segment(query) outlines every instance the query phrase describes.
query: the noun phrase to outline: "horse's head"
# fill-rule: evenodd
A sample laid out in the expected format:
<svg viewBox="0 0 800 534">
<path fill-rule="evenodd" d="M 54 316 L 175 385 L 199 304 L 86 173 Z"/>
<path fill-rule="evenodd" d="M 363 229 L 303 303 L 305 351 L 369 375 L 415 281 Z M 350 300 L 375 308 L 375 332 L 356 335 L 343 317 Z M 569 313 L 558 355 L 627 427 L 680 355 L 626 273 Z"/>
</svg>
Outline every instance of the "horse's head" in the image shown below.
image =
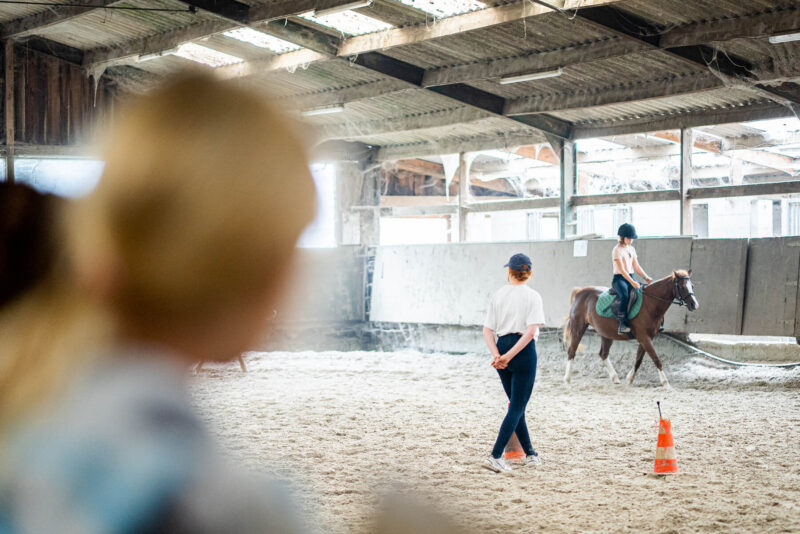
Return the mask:
<svg viewBox="0 0 800 534">
<path fill-rule="evenodd" d="M 673 271 L 674 287 L 674 298 L 678 300 L 681 304 L 685 304 L 690 312 L 699 309 L 699 303 L 694 293 L 691 278 L 692 269 L 687 271 L 681 270 Z"/>
</svg>

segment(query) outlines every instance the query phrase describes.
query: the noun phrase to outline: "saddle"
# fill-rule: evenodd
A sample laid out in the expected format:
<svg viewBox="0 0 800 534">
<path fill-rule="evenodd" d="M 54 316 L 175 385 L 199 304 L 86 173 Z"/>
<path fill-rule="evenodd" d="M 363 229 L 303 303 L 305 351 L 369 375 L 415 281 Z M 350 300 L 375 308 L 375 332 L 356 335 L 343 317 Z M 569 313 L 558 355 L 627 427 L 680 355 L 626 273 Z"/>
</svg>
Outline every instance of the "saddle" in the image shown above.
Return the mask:
<svg viewBox="0 0 800 534">
<path fill-rule="evenodd" d="M 615 317 L 615 312 L 621 304 L 619 297 L 612 287 L 602 293 L 597 300 L 596 311 L 600 316 L 607 317 Z M 642 303 L 642 295 L 641 290 L 631 290 L 627 306 L 628 318 L 633 319 L 639 313 Z"/>
<path fill-rule="evenodd" d="M 621 304 L 621 300 L 619 295 L 612 286 L 608 291 L 609 294 L 615 296 L 610 306 L 612 310 L 618 309 Z M 637 290 L 629 290 L 629 296 L 627 308 L 628 313 L 630 313 L 637 298 Z"/>
</svg>

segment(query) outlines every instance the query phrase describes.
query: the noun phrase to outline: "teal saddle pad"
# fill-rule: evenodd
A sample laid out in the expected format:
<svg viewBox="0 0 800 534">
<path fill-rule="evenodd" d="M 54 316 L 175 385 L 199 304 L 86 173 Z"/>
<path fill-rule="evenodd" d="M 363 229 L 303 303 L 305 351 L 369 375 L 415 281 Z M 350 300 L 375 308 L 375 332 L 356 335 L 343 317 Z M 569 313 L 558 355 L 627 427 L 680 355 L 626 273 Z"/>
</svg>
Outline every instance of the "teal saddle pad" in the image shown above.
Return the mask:
<svg viewBox="0 0 800 534">
<path fill-rule="evenodd" d="M 598 298 L 596 305 L 596 312 L 603 317 L 614 317 L 611 311 L 611 305 L 616 296 L 611 294 L 607 289 Z M 628 314 L 628 319 L 633 319 L 640 311 L 642 303 L 642 294 L 641 290 L 634 290 L 636 297 L 634 302 Z"/>
</svg>

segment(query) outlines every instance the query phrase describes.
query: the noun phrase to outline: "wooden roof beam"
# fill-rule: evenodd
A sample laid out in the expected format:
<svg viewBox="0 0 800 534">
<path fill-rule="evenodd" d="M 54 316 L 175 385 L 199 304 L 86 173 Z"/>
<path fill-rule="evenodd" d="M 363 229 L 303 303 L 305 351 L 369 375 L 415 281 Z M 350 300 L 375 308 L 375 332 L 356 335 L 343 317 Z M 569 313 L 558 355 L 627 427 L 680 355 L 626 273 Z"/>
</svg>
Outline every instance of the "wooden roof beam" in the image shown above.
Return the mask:
<svg viewBox="0 0 800 534">
<path fill-rule="evenodd" d="M 721 154 L 725 149 L 722 139 L 714 136 L 709 135 L 699 131 L 694 131 L 694 147 L 712 153 Z M 651 136 L 669 141 L 675 144 L 680 144 L 680 132 L 676 130 L 667 131 L 667 130 L 651 132 Z"/>
<path fill-rule="evenodd" d="M 529 145 L 527 146 L 520 147 L 512 151 L 512 153 L 531 159 L 548 163 L 552 165 L 559 165 L 560 161 L 557 155 L 549 145 Z"/>
</svg>

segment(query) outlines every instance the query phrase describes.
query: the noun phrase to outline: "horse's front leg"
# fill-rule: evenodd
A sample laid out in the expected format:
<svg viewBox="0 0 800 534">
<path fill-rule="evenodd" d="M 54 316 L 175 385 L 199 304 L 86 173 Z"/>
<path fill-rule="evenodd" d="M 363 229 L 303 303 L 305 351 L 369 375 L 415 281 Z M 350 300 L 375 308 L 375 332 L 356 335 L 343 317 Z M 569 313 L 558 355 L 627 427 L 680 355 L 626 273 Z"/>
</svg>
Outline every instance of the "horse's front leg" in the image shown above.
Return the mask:
<svg viewBox="0 0 800 534">
<path fill-rule="evenodd" d="M 644 347 L 640 344 L 638 347 L 634 366 L 630 371 L 627 376 L 627 381 L 628 385 L 632 385 L 636 374 L 642 362 L 645 351 Z"/>
<path fill-rule="evenodd" d="M 639 339 L 641 346 L 643 346 L 645 351 L 649 354 L 658 371 L 661 385 L 665 387 L 670 387 L 667 377 L 663 371 L 662 364 L 654 348 L 651 338 L 644 335 Z"/>
</svg>

